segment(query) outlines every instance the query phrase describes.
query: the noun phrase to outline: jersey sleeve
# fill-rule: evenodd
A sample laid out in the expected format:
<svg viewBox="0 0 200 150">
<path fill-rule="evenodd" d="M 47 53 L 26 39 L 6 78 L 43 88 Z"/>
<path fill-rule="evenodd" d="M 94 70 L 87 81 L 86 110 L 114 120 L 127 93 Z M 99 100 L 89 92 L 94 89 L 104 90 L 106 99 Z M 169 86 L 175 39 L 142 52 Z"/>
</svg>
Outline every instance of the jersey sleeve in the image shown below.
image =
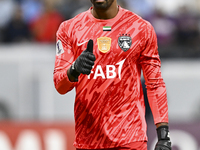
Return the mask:
<svg viewBox="0 0 200 150">
<path fill-rule="evenodd" d="M 168 105 L 167 98 L 166 87 L 161 74 L 161 62 L 159 56 L 157 42 L 157 37 L 155 33 L 154 29 L 151 24 L 148 24 L 147 28 L 146 37 L 146 42 L 145 47 L 141 53 L 140 61 L 141 67 L 142 65 L 143 75 L 144 77 L 147 90 L 147 94 L 150 107 L 151 108 L 154 119 L 154 123 L 156 124 L 162 122 L 168 122 Z"/>
<path fill-rule="evenodd" d="M 72 43 L 69 37 L 69 32 L 68 27 L 66 22 L 63 22 L 60 26 L 58 30 L 56 35 L 57 37 L 56 50 L 56 54 L 54 72 L 54 84 L 56 89 L 60 94 L 64 94 L 73 89 L 75 85 L 75 83 L 74 82 L 70 82 L 67 75 L 67 71 L 70 67 L 72 64 L 74 60 L 74 56 L 72 44 L 70 43 Z"/>
</svg>

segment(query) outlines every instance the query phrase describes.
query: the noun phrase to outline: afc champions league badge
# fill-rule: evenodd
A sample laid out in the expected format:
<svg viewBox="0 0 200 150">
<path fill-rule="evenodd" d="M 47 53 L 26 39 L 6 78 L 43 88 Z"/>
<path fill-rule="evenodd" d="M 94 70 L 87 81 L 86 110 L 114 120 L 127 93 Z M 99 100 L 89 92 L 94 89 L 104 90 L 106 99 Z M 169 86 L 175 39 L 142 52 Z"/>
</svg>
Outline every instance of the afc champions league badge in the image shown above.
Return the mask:
<svg viewBox="0 0 200 150">
<path fill-rule="evenodd" d="M 56 44 L 56 55 L 62 55 L 60 54 L 64 53 L 64 49 L 63 48 L 62 43 L 59 39 Z"/>
<path fill-rule="evenodd" d="M 130 36 L 130 34 L 120 34 L 118 40 L 118 44 L 121 49 L 125 52 L 129 50 L 131 46 L 132 42 L 132 40 Z"/>
</svg>

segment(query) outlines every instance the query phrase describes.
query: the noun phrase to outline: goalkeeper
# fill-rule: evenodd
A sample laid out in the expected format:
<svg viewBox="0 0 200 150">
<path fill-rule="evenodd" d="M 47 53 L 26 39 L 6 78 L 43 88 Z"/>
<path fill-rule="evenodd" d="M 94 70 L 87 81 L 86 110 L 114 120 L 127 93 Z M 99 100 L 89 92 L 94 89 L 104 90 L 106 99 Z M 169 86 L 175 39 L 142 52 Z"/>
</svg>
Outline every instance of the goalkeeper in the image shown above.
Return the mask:
<svg viewBox="0 0 200 150">
<path fill-rule="evenodd" d="M 141 69 L 143 72 L 147 89 L 147 93 L 149 102 L 157 129 L 158 142 L 155 146 L 155 150 L 171 150 L 171 144 L 169 135 L 168 116 L 168 106 L 166 88 L 160 70 L 161 64 L 158 51 L 156 34 L 151 24 L 136 14 L 119 6 L 116 0 L 91 0 L 92 6 L 88 11 L 81 13 L 72 19 L 63 22 L 60 26 L 57 32 L 57 48 L 54 72 L 54 81 L 55 87 L 60 94 L 64 94 L 76 87 L 76 95 L 74 108 L 75 126 L 75 137 L 74 146 L 79 150 L 147 150 L 147 137 L 146 133 L 147 125 L 145 119 L 145 110 L 144 97 L 141 82 Z"/>
</svg>

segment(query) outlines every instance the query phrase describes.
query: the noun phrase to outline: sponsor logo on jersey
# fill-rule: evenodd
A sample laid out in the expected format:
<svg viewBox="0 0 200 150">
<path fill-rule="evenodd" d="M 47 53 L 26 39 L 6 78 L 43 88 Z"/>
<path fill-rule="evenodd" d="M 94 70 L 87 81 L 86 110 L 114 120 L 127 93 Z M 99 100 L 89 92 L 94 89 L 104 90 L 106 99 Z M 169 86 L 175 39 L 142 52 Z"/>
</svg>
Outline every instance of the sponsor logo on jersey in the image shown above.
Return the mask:
<svg viewBox="0 0 200 150">
<path fill-rule="evenodd" d="M 101 37 L 97 39 L 98 47 L 99 51 L 103 52 L 101 53 L 106 53 L 110 50 L 111 46 L 111 38 L 107 37 Z"/>
<path fill-rule="evenodd" d="M 125 52 L 129 50 L 131 46 L 132 42 L 132 40 L 129 33 L 129 35 L 125 34 L 122 34 L 121 36 L 121 33 L 118 39 L 118 44 L 121 49 Z"/>
<path fill-rule="evenodd" d="M 93 78 L 93 79 L 97 79 L 97 77 L 101 77 L 103 79 L 113 79 L 117 77 L 121 80 L 121 72 L 123 67 L 124 61 L 125 63 L 126 58 L 124 59 L 116 64 L 117 65 L 106 65 L 106 73 L 104 73 L 101 65 L 98 65 L 94 68 L 92 70 L 90 74 L 89 76 L 88 74 L 88 79 L 90 79 L 92 74 L 94 75 Z"/>
<path fill-rule="evenodd" d="M 62 55 L 60 54 L 64 53 L 64 49 L 63 48 L 62 43 L 59 39 L 56 44 L 56 55 Z"/>
</svg>

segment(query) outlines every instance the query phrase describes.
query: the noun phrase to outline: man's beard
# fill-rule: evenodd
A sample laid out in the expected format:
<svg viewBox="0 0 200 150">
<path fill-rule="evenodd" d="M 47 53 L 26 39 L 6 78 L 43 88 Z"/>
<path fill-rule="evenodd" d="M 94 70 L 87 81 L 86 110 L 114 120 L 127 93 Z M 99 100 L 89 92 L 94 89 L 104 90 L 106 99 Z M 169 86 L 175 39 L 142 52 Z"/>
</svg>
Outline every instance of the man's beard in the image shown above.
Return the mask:
<svg viewBox="0 0 200 150">
<path fill-rule="evenodd" d="M 109 8 L 112 4 L 114 1 L 115 0 L 106 0 L 103 2 L 94 2 L 97 0 L 91 0 L 92 3 L 96 9 L 100 9 L 105 10 Z"/>
</svg>

